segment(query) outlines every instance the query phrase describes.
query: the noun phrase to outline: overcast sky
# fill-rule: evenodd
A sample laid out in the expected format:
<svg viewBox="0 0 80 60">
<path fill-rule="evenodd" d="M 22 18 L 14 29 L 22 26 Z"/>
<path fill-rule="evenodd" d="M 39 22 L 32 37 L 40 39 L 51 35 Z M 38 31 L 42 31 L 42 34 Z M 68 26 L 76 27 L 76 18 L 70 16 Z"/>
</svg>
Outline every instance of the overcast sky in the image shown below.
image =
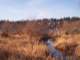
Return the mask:
<svg viewBox="0 0 80 60">
<path fill-rule="evenodd" d="M 80 0 L 0 0 L 0 19 L 7 19 L 16 20 L 25 19 L 29 19 L 44 18 L 58 18 L 70 16 L 72 17 L 73 16 L 79 16 L 80 18 Z"/>
</svg>

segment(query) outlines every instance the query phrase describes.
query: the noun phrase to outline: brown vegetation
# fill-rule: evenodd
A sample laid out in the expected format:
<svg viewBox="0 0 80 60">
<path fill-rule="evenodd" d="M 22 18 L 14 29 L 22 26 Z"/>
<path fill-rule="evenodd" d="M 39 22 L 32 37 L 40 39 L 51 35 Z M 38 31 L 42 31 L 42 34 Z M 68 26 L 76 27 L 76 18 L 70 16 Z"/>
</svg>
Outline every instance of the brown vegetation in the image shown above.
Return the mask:
<svg viewBox="0 0 80 60">
<path fill-rule="evenodd" d="M 50 56 L 49 56 L 47 47 L 40 41 L 42 37 L 45 37 L 43 36 L 47 35 L 53 39 L 54 40 L 55 38 L 55 48 L 59 49 L 60 50 L 67 55 L 70 51 L 72 53 L 72 50 L 74 50 L 73 52 L 75 52 L 76 57 L 80 57 L 80 52 L 79 54 L 80 50 L 80 18 L 76 17 L 71 17 L 73 18 L 66 17 L 68 18 L 58 19 L 44 19 L 40 20 L 24 21 L 11 22 L 7 21 L 0 21 L 0 60 L 51 60 L 55 58 L 53 58 Z M 69 49 L 69 47 L 71 48 L 73 49 Z"/>
</svg>

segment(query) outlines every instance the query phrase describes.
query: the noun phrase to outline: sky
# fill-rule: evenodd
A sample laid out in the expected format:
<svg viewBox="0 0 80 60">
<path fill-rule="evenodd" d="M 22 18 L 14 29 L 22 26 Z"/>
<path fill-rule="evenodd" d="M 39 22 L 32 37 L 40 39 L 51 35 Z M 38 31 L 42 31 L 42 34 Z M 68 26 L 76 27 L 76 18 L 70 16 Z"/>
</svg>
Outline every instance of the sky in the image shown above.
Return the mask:
<svg viewBox="0 0 80 60">
<path fill-rule="evenodd" d="M 67 17 L 71 16 L 69 17 L 75 16 L 80 17 L 80 0 L 0 0 L 0 19 L 7 19 L 14 20 L 29 19 L 35 19 L 50 18 L 57 18 Z"/>
</svg>

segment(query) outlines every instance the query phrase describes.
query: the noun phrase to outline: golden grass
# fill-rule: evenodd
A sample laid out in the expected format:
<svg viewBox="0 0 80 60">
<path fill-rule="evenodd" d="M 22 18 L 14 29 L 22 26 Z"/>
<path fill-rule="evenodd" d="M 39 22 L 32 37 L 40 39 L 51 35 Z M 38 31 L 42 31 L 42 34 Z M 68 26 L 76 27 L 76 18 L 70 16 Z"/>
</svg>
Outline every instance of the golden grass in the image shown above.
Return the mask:
<svg viewBox="0 0 80 60">
<path fill-rule="evenodd" d="M 25 39 L 24 40 L 18 39 L 14 38 L 16 39 L 10 38 L 4 38 L 0 37 L 0 60 L 46 60 L 47 58 L 46 54 L 47 52 L 47 47 L 45 45 L 41 44 L 33 44 L 28 41 Z M 48 59 L 49 59 L 49 58 L 48 57 Z"/>
<path fill-rule="evenodd" d="M 20 38 L 14 38 L 6 37 L 8 38 L 2 37 L 0 37 L 0 60 L 56 60 L 50 56 L 49 56 L 47 47 L 42 43 L 35 43 L 35 41 L 31 41 L 26 39 L 27 38 L 18 39 Z M 64 50 L 64 48 L 66 44 L 71 44 L 78 43 L 80 46 L 79 42 L 80 44 L 80 40 L 78 39 L 80 39 L 80 35 L 75 35 L 72 39 L 71 37 L 73 36 L 69 36 L 63 35 L 61 36 L 56 38 L 57 40 L 55 43 L 55 47 L 59 48 L 57 49 L 62 49 L 63 52 Z M 79 54 L 80 50 L 80 47 L 79 46 L 77 47 L 75 53 L 76 51 L 76 56 L 80 56 L 80 52 Z M 70 41 L 71 39 L 71 43 Z"/>
</svg>

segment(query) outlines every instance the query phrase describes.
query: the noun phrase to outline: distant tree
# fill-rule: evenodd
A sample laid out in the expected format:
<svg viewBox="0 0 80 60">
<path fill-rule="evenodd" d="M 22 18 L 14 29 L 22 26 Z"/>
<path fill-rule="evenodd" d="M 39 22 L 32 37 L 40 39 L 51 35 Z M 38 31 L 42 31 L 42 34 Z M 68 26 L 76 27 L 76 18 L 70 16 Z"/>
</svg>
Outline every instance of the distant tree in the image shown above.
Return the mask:
<svg viewBox="0 0 80 60">
<path fill-rule="evenodd" d="M 72 19 L 69 17 L 64 17 L 64 20 L 69 21 Z"/>
<path fill-rule="evenodd" d="M 80 20 L 80 18 L 78 17 L 72 17 L 71 20 L 76 21 L 76 20 Z"/>
</svg>

